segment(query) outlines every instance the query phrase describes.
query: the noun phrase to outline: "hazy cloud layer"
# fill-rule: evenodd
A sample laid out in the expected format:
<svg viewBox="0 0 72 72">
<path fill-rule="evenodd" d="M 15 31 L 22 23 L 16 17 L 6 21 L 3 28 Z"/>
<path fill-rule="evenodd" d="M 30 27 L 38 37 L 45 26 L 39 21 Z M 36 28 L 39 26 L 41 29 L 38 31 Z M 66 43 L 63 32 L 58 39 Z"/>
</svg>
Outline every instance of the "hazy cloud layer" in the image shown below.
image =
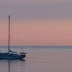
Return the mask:
<svg viewBox="0 0 72 72">
<path fill-rule="evenodd" d="M 72 4 L 72 0 L 0 0 L 0 19 L 4 19 L 5 18 L 6 19 L 9 14 L 14 15 L 16 18 L 17 20 L 17 18 L 22 19 L 71 19 L 72 17 L 72 8 L 71 10 Z"/>
</svg>

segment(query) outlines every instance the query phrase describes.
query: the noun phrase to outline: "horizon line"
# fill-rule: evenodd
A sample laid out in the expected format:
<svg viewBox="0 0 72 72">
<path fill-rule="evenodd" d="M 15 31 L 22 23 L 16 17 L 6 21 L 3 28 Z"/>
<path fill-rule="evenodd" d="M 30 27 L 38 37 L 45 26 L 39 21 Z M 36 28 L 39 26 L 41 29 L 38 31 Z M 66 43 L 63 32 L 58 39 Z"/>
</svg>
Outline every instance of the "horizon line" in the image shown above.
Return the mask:
<svg viewBox="0 0 72 72">
<path fill-rule="evenodd" d="M 49 47 L 54 47 L 54 46 L 49 46 Z M 57 47 L 60 47 L 60 46 L 57 46 Z M 7 46 L 8 47 L 8 46 Z M 56 47 L 56 46 L 55 46 Z M 62 46 L 61 46 L 62 47 Z M 67 47 L 67 46 L 66 47 Z"/>
</svg>

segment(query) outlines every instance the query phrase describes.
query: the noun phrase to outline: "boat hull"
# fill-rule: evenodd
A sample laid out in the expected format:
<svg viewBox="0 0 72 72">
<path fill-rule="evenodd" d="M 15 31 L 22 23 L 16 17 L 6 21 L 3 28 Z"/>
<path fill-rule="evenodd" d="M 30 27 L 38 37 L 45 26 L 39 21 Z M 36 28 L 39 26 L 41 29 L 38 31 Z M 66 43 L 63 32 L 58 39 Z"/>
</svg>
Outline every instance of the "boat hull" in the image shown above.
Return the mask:
<svg viewBox="0 0 72 72">
<path fill-rule="evenodd" d="M 20 59 L 25 58 L 25 55 L 23 55 L 13 54 L 5 53 L 3 54 L 4 53 L 0 54 L 0 59 Z"/>
</svg>

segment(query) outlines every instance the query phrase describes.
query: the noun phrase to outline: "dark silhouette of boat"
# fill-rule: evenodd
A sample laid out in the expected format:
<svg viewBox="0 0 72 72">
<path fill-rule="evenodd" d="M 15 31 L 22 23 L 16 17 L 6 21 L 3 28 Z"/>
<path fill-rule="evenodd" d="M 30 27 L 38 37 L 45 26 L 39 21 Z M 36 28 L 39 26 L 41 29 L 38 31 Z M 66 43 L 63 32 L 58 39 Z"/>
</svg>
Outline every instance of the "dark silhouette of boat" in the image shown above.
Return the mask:
<svg viewBox="0 0 72 72">
<path fill-rule="evenodd" d="M 11 51 L 10 48 L 10 14 L 9 16 L 9 23 L 8 27 L 9 25 L 8 29 L 9 27 L 8 38 L 8 51 L 9 52 L 5 53 L 0 52 L 0 59 L 20 59 L 25 58 L 26 54 L 27 53 L 22 52 L 18 53 L 14 51 Z"/>
</svg>

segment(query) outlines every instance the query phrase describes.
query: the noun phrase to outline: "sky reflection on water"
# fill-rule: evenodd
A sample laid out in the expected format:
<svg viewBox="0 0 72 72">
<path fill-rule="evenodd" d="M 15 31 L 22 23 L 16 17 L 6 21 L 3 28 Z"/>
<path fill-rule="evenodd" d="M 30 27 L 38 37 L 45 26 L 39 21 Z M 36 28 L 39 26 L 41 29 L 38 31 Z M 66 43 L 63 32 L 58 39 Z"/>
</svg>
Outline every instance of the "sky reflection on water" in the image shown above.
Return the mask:
<svg viewBox="0 0 72 72">
<path fill-rule="evenodd" d="M 23 48 L 23 49 L 27 54 L 25 59 L 21 60 L 22 59 L 16 60 L 7 60 L 3 59 L 5 60 L 0 60 L 0 71 L 3 72 L 72 72 L 72 48 L 40 48 L 42 47 L 38 48 L 34 47 L 36 48 L 31 48 L 27 47 L 29 48 Z M 21 49 L 17 48 L 17 52 L 18 51 Z M 5 49 L 4 47 L 3 51 Z"/>
</svg>

